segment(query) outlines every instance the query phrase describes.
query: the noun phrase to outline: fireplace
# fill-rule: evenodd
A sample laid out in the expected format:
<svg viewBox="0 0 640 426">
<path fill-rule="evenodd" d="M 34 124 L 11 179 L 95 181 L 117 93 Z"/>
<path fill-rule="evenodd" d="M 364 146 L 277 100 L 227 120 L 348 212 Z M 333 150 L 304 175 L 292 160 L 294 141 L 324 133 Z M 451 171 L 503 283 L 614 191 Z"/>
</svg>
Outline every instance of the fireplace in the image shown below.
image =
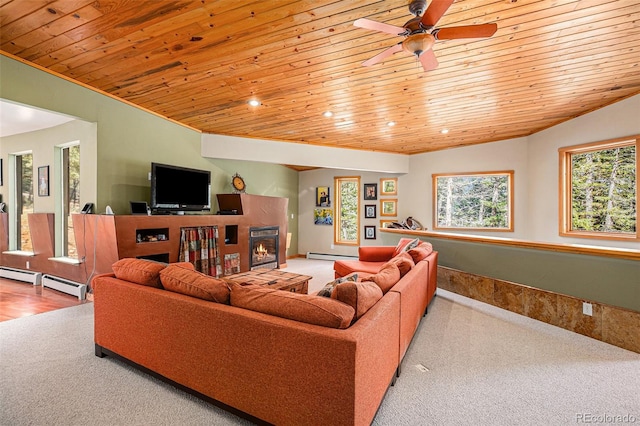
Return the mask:
<svg viewBox="0 0 640 426">
<path fill-rule="evenodd" d="M 249 256 L 250 262 L 250 270 L 261 268 L 269 268 L 274 269 L 279 267 L 279 261 L 278 257 L 279 251 L 279 226 L 273 227 L 254 227 L 250 228 L 250 245 L 249 243 L 250 252 Z"/>
</svg>

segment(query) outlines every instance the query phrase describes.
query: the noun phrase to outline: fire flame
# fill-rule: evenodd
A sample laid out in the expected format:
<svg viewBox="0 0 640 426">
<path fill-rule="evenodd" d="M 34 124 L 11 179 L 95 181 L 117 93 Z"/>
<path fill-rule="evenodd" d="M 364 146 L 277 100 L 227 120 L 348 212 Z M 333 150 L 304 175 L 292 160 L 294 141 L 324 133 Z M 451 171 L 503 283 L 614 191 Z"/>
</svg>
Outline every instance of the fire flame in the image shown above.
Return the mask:
<svg viewBox="0 0 640 426">
<path fill-rule="evenodd" d="M 267 249 L 261 244 L 260 243 L 256 249 L 256 254 L 258 258 L 264 258 L 268 253 Z"/>
</svg>

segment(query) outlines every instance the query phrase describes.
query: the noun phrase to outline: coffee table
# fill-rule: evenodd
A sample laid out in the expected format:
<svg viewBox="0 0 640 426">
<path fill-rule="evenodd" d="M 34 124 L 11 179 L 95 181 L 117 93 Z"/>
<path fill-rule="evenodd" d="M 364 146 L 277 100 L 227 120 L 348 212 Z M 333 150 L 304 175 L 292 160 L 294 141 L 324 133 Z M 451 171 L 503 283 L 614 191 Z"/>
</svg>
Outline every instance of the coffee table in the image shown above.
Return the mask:
<svg viewBox="0 0 640 426">
<path fill-rule="evenodd" d="M 271 269 L 261 268 L 245 272 L 235 274 L 223 277 L 225 280 L 241 284 L 254 284 L 285 291 L 306 294 L 308 293 L 308 282 L 313 277 L 304 275 L 287 272 L 277 269 Z"/>
</svg>

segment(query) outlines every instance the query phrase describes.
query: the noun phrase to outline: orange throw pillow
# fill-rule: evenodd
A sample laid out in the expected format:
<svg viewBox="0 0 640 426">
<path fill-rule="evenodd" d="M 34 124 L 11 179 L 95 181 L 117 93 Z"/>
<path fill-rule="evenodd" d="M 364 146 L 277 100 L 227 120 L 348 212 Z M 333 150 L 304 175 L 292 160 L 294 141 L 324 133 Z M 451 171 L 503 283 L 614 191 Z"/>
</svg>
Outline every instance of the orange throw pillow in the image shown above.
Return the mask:
<svg viewBox="0 0 640 426">
<path fill-rule="evenodd" d="M 112 269 L 116 277 L 116 278 L 142 285 L 158 288 L 162 288 L 159 273 L 168 265 L 158 262 L 145 259 L 129 258 L 125 258 L 119 260 L 112 265 Z"/>
<path fill-rule="evenodd" d="M 388 263 L 394 263 L 398 266 L 400 273 L 401 278 L 412 269 L 415 265 L 414 261 L 411 255 L 407 252 L 403 252 L 391 259 Z"/>
<path fill-rule="evenodd" d="M 385 295 L 400 279 L 400 272 L 398 266 L 394 263 L 386 263 L 381 269 L 378 273 L 362 279 L 362 281 L 372 281 L 376 283 L 380 288 Z"/>
<path fill-rule="evenodd" d="M 166 290 L 182 294 L 201 299 L 225 304 L 229 304 L 229 289 L 227 283 L 223 280 L 212 277 L 184 266 L 185 265 L 171 264 L 160 272 L 160 277 L 162 284 Z"/>
<path fill-rule="evenodd" d="M 230 299 L 231 305 L 258 312 L 311 324 L 327 327 L 343 329 L 348 328 L 354 317 L 354 309 L 348 305 L 326 297 L 287 292 L 251 284 L 243 285 L 236 283 L 230 283 L 231 292 Z"/>
<path fill-rule="evenodd" d="M 359 283 L 353 282 L 344 282 L 337 285 L 331 295 L 332 298 L 347 304 L 353 307 L 355 312 L 354 322 L 363 315 L 383 297 L 382 290 L 374 282 L 363 282 Z"/>
<path fill-rule="evenodd" d="M 409 250 L 408 253 L 412 258 L 415 263 L 417 263 L 422 260 L 429 256 L 433 251 L 432 244 L 427 242 L 421 242 L 418 246 L 414 248 Z"/>
</svg>

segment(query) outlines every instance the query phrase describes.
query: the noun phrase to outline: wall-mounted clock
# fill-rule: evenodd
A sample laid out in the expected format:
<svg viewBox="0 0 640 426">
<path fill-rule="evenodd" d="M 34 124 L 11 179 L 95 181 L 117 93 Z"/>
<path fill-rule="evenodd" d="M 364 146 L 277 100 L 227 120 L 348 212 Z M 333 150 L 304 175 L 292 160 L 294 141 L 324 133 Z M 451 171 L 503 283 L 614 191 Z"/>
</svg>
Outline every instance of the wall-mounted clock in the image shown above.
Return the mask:
<svg viewBox="0 0 640 426">
<path fill-rule="evenodd" d="M 238 192 L 244 193 L 246 189 L 246 185 L 244 179 L 237 173 L 232 176 L 232 178 L 231 182 L 235 191 Z"/>
</svg>

